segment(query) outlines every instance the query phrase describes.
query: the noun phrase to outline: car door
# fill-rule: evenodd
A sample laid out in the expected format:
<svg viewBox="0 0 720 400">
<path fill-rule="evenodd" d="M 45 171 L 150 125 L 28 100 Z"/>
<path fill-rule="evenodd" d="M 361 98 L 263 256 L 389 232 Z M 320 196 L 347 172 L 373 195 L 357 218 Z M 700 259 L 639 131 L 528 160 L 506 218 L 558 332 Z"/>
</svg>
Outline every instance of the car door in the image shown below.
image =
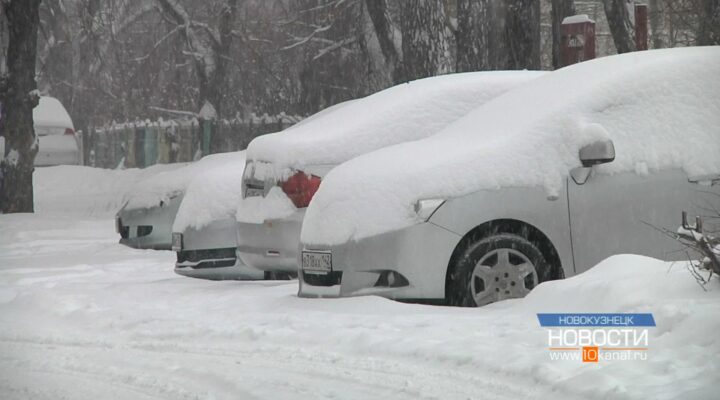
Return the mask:
<svg viewBox="0 0 720 400">
<path fill-rule="evenodd" d="M 617 174 L 606 174 L 593 167 L 591 174 L 583 184 L 578 184 L 569 178 L 568 196 L 573 252 L 577 272 L 584 271 L 611 255 L 625 253 L 638 254 L 668 260 L 679 260 L 688 258 L 681 245 L 660 230 L 666 229 L 674 233 L 681 224 L 681 211 L 688 211 L 689 215 L 702 215 L 709 204 L 717 204 L 720 186 L 713 176 L 690 180 L 682 170 L 671 170 L 643 173 L 629 172 Z"/>
</svg>

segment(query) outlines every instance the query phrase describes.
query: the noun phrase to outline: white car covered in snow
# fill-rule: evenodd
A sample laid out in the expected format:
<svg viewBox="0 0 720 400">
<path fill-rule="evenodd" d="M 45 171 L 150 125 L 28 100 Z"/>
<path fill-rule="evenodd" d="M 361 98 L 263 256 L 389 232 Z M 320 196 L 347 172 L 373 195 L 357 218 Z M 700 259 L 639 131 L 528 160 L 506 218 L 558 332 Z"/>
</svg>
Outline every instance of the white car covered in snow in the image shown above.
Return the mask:
<svg viewBox="0 0 720 400">
<path fill-rule="evenodd" d="M 682 209 L 699 216 L 704 205 L 719 208 L 720 178 L 720 46 L 636 52 L 592 60 L 557 70 L 483 105 L 430 138 L 386 148 L 351 160 L 328 173 L 306 212 L 303 229 L 299 296 L 342 296 L 377 294 L 392 298 L 444 300 L 454 305 L 479 306 L 509 298 L 523 297 L 539 283 L 581 273 L 612 254 L 633 253 L 664 259 L 686 258 L 676 243 L 655 228 L 676 229 Z"/>
<path fill-rule="evenodd" d="M 306 209 L 324 176 L 334 167 L 355 157 L 381 148 L 430 136 L 479 105 L 544 74 L 543 72 L 518 71 L 497 71 L 456 74 L 423 79 L 395 86 L 364 98 L 344 103 L 322 112 L 285 131 L 256 138 L 248 147 L 248 160 L 243 181 L 243 195 L 236 215 L 238 223 L 237 236 L 238 254 L 245 264 L 268 271 L 298 272 L 297 261 L 301 226 Z"/>
<path fill-rule="evenodd" d="M 39 148 L 34 161 L 35 166 L 70 165 L 77 165 L 81 163 L 81 157 L 79 141 L 75 134 L 74 125 L 67 111 L 58 99 L 47 96 L 41 96 L 38 104 L 33 110 L 34 131 L 38 139 Z M 0 137 L 0 160 L 4 155 L 4 140 Z"/>
<path fill-rule="evenodd" d="M 194 172 L 194 177 L 188 184 L 173 223 L 172 232 L 172 250 L 177 253 L 175 272 L 181 275 L 199 278 L 216 280 L 237 279 L 262 279 L 266 276 L 265 272 L 246 266 L 236 258 L 236 227 L 235 214 L 241 194 L 243 173 L 246 160 L 244 151 L 213 155 L 214 162 Z"/>
<path fill-rule="evenodd" d="M 116 230 L 120 237 L 120 243 L 130 247 L 146 249 L 167 250 L 171 249 L 171 228 L 188 182 L 191 178 L 192 164 L 180 166 L 175 170 L 161 172 L 140 181 L 128 192 L 121 208 L 117 213 L 115 219 Z"/>
</svg>

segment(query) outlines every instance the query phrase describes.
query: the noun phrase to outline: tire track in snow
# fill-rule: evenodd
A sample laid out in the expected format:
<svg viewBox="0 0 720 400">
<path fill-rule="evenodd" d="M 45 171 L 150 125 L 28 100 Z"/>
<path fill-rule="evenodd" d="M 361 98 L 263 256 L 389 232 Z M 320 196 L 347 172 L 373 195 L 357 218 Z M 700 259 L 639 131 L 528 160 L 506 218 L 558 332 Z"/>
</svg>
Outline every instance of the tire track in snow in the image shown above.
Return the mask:
<svg viewBox="0 0 720 400">
<path fill-rule="evenodd" d="M 48 394 L 52 394 L 52 384 L 60 390 L 72 381 L 83 381 L 88 395 L 104 388 L 117 390 L 113 398 L 137 398 L 138 394 L 148 398 L 174 398 L 181 399 L 212 398 L 335 399 L 477 399 L 542 398 L 549 393 L 535 390 L 532 385 L 520 384 L 512 377 L 480 371 L 471 367 L 453 365 L 441 366 L 424 362 L 366 356 L 362 357 L 288 347 L 237 348 L 232 344 L 209 346 L 165 346 L 160 343 L 136 343 L 118 346 L 76 342 L 47 344 L 24 340 L 0 339 L 4 369 L 13 365 L 1 374 L 12 382 L 12 374 L 25 373 L 46 378 L 42 385 L 50 385 Z M 0 386 L 4 398 L 13 393 L 4 381 Z M 83 392 L 71 394 L 72 398 L 84 398 Z M 16 393 L 28 388 L 14 387 Z"/>
</svg>

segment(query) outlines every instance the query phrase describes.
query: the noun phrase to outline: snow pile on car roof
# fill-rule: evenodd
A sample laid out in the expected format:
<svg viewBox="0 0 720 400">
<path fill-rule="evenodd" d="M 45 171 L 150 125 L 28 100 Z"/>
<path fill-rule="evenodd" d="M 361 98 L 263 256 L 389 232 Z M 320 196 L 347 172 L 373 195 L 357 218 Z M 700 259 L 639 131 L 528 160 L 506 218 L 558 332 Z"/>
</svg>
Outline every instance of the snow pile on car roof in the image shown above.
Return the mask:
<svg viewBox="0 0 720 400">
<path fill-rule="evenodd" d="M 156 174 L 180 168 L 187 164 L 179 163 L 177 164 L 159 164 L 141 169 L 136 168 L 121 170 L 96 168 L 84 166 L 57 166 L 36 168 L 33 174 L 34 204 L 35 211 L 42 214 L 65 214 L 95 216 L 113 216 L 125 202 L 126 194 L 138 182 Z"/>
<path fill-rule="evenodd" d="M 390 88 L 364 98 L 341 104 L 330 111 L 278 133 L 260 136 L 252 141 L 248 148 L 248 159 L 273 163 L 279 177 L 287 168 L 300 168 L 308 165 L 337 164 L 364 153 L 390 145 L 426 137 L 436 132 L 477 106 L 516 86 L 544 74 L 540 72 L 517 71 L 498 71 L 456 74 L 417 80 Z"/>
<path fill-rule="evenodd" d="M 569 170 L 580 165 L 578 152 L 581 147 L 598 140 L 613 139 L 616 151 L 616 161 L 597 167 L 598 172 L 611 174 L 626 171 L 653 171 L 679 167 L 693 177 L 720 172 L 720 47 L 691 48 L 647 51 L 602 58 L 574 65 L 543 76 L 478 108 L 430 138 L 389 147 L 354 159 L 336 168 L 327 175 L 308 209 L 302 231 L 303 243 L 335 244 L 402 228 L 420 222 L 412 207 L 418 200 L 457 197 L 481 190 L 512 186 L 543 186 L 549 195 L 562 192 Z"/>
<path fill-rule="evenodd" d="M 203 165 L 202 170 L 196 170 L 193 178 L 188 185 L 173 224 L 173 232 L 182 232 L 189 227 L 199 229 L 214 221 L 229 218 L 233 218 L 239 201 L 241 197 L 243 171 L 245 167 L 245 151 L 225 154 L 224 162 L 207 165 Z"/>
<path fill-rule="evenodd" d="M 182 168 L 157 174 L 139 182 L 128 192 L 127 199 L 126 210 L 150 208 L 157 206 L 162 202 L 168 202 L 170 198 L 183 194 L 187 186 L 197 174 L 209 169 L 228 163 L 232 162 L 240 156 L 237 151 L 233 153 L 224 153 L 209 155 Z"/>
<path fill-rule="evenodd" d="M 47 127 L 74 128 L 74 126 L 70 117 L 66 110 L 57 98 L 46 96 L 40 97 L 38 105 L 33 110 L 33 118 L 35 126 Z"/>
</svg>

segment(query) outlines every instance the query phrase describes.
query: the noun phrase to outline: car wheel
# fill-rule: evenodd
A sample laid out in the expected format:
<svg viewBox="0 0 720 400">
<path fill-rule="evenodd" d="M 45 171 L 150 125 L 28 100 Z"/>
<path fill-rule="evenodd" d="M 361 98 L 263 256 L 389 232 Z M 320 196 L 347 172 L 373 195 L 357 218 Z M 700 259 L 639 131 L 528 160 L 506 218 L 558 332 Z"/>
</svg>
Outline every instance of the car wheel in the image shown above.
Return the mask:
<svg viewBox="0 0 720 400">
<path fill-rule="evenodd" d="M 507 299 L 523 297 L 539 283 L 550 279 L 551 269 L 538 247 L 524 237 L 513 234 L 498 234 L 467 243 L 449 274 L 447 300 L 450 305 L 470 307 L 476 307 Z"/>
</svg>

